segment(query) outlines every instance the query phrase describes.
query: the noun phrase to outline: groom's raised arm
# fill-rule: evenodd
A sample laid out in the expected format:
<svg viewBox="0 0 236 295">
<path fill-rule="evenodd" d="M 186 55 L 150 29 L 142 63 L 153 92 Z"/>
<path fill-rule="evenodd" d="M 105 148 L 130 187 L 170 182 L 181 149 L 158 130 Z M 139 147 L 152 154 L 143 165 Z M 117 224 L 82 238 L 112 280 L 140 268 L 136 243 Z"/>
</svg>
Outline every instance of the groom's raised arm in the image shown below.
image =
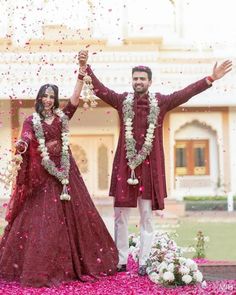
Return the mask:
<svg viewBox="0 0 236 295">
<path fill-rule="evenodd" d="M 211 76 L 208 76 L 190 85 L 179 91 L 177 91 L 169 95 L 162 95 L 165 104 L 168 111 L 186 102 L 192 97 L 207 89 L 211 86 L 213 82 L 223 77 L 229 72 L 232 70 L 232 61 L 228 60 L 227 60 L 218 65 L 216 62 L 213 68 Z"/>
<path fill-rule="evenodd" d="M 89 65 L 87 65 L 88 55 L 88 51 L 86 50 L 81 50 L 79 53 L 79 58 L 80 70 L 79 79 L 83 79 L 83 76 L 87 74 L 91 77 L 93 86 L 94 88 L 95 95 L 110 105 L 114 108 L 118 109 L 122 102 L 122 98 L 125 95 L 119 94 L 103 85 L 95 75 Z"/>
<path fill-rule="evenodd" d="M 91 68 L 88 64 L 86 70 L 87 75 L 88 75 L 91 77 L 94 88 L 95 95 L 110 105 L 114 108 L 118 109 L 119 106 L 122 102 L 122 98 L 125 95 L 119 94 L 105 86 L 104 84 L 100 82 L 98 78 L 96 77 Z"/>
</svg>

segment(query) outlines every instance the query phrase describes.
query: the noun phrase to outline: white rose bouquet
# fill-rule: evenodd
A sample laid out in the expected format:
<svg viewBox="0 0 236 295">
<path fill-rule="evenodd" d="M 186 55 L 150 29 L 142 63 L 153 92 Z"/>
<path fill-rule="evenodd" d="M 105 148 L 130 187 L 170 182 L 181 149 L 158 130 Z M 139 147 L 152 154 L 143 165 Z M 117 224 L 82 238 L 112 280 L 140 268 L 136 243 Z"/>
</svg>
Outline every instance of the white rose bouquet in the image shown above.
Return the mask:
<svg viewBox="0 0 236 295">
<path fill-rule="evenodd" d="M 183 257 L 179 256 L 174 256 L 171 261 L 170 259 L 166 260 L 165 259 L 158 265 L 154 265 L 152 264 L 151 268 L 148 273 L 150 280 L 156 283 L 160 283 L 166 286 L 176 286 L 193 284 L 202 282 L 203 278 L 202 273 L 198 269 L 197 264 L 191 259 L 187 259 Z"/>
<path fill-rule="evenodd" d="M 147 265 L 147 270 L 146 270 L 150 280 L 157 284 L 160 283 L 165 286 L 176 286 L 193 284 L 202 282 L 203 278 L 202 273 L 198 269 L 197 263 L 191 259 L 183 258 L 181 248 L 177 246 L 167 233 L 156 233 L 154 237 L 151 251 L 148 259 L 146 263 Z M 130 250 L 131 254 L 135 261 L 139 260 L 138 259 L 139 249 L 139 237 L 135 237 L 135 235 L 130 235 Z"/>
</svg>

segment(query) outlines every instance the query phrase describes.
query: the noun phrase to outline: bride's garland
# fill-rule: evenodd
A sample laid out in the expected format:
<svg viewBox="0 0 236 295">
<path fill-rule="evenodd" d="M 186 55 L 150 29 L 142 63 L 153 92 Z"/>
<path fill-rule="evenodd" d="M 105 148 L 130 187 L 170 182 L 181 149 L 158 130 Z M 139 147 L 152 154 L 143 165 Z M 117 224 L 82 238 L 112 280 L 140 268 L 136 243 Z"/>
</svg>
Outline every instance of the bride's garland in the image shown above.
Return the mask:
<svg viewBox="0 0 236 295">
<path fill-rule="evenodd" d="M 68 123 L 69 121 L 67 116 L 59 109 L 53 110 L 56 115 L 60 117 L 62 124 L 62 131 L 61 136 L 62 140 L 61 163 L 60 161 L 61 167 L 57 168 L 54 162 L 50 159 L 48 149 L 45 143 L 45 138 L 40 116 L 38 113 L 33 113 L 33 127 L 37 140 L 39 144 L 39 150 L 41 154 L 42 159 L 41 163 L 44 168 L 48 171 L 48 173 L 54 176 L 61 182 L 63 186 L 63 190 L 60 196 L 60 200 L 70 200 L 70 196 L 68 193 L 67 186 L 69 183 L 70 158 L 69 151 L 69 132 Z"/>
<path fill-rule="evenodd" d="M 127 181 L 129 184 L 134 185 L 138 184 L 138 180 L 135 176 L 135 171 L 134 173 L 135 168 L 139 166 L 146 158 L 150 153 L 152 149 L 153 145 L 154 134 L 156 126 L 158 116 L 160 112 L 159 105 L 158 107 L 158 102 L 154 94 L 149 94 L 148 98 L 149 102 L 150 111 L 148 117 L 147 115 L 148 127 L 146 132 L 144 144 L 139 152 L 137 152 L 136 147 L 136 141 L 133 135 L 133 120 L 135 114 L 133 110 L 134 98 L 134 94 L 129 93 L 123 102 L 123 106 L 122 110 L 123 112 L 123 120 L 125 127 L 125 135 L 126 153 L 126 157 L 128 161 L 128 165 L 131 170 L 131 177 Z"/>
</svg>

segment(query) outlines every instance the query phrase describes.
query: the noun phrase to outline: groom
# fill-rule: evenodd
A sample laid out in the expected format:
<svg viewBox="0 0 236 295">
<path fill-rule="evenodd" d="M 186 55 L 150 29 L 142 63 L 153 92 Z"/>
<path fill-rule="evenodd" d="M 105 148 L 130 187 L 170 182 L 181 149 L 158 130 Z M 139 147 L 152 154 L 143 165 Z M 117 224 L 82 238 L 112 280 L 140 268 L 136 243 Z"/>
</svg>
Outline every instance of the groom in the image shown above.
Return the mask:
<svg viewBox="0 0 236 295">
<path fill-rule="evenodd" d="M 103 85 L 94 74 L 91 68 L 87 63 L 88 55 L 88 51 L 82 50 L 79 54 L 80 72 L 79 79 L 83 79 L 84 74 L 90 75 L 97 96 L 104 101 L 117 110 L 120 120 L 120 131 L 118 144 L 114 160 L 112 174 L 110 191 L 109 195 L 114 196 L 115 224 L 115 240 L 119 253 L 119 263 L 117 267 L 117 271 L 126 271 L 126 267 L 129 247 L 128 240 L 128 221 L 130 213 L 130 208 L 138 206 L 140 214 L 140 236 L 139 275 L 146 275 L 146 261 L 149 255 L 151 247 L 153 234 L 152 217 L 152 210 L 160 210 L 164 209 L 164 198 L 167 198 L 165 175 L 163 141 L 162 131 L 163 121 L 166 113 L 171 110 L 186 102 L 195 95 L 211 87 L 213 82 L 221 78 L 232 69 L 232 65 L 231 61 L 226 61 L 219 65 L 215 64 L 211 75 L 204 78 L 192 84 L 181 90 L 168 95 L 163 95 L 159 93 L 150 93 L 149 88 L 152 83 L 152 74 L 151 69 L 145 66 L 137 66 L 132 69 L 132 84 L 134 93 L 126 93 L 119 94 Z"/>
</svg>

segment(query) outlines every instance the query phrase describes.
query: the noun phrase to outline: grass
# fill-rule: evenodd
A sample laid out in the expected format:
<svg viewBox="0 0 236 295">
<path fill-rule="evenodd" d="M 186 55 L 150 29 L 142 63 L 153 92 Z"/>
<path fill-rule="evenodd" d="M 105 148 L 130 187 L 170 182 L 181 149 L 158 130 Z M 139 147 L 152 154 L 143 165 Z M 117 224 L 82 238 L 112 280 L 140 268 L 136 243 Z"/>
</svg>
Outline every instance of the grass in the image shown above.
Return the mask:
<svg viewBox="0 0 236 295">
<path fill-rule="evenodd" d="M 179 220 L 177 225 L 169 223 L 160 224 L 156 223 L 156 230 L 160 229 L 163 230 L 175 230 L 179 237 L 174 238 L 178 245 L 183 247 L 187 247 L 195 245 L 196 241 L 193 241 L 200 229 L 204 234 L 204 235 L 209 237 L 209 242 L 206 243 L 207 246 L 206 251 L 206 258 L 210 260 L 232 260 L 236 261 L 236 253 L 235 249 L 236 241 L 236 222 L 231 221 L 225 222 L 222 221 L 216 222 L 207 221 L 203 222 L 197 222 L 196 219 L 183 218 Z M 129 232 L 138 234 L 139 228 L 137 225 L 131 224 L 129 228 Z M 186 253 L 186 257 L 191 257 L 194 255 L 191 253 Z M 0 227 L 0 236 L 3 232 L 3 229 L 4 228 Z"/>
<path fill-rule="evenodd" d="M 221 222 L 202 222 L 190 221 L 192 222 L 182 220 L 180 223 L 180 227 L 176 230 L 178 237 L 176 241 L 179 246 L 188 246 L 193 245 L 197 242 L 193 240 L 196 236 L 198 231 L 201 230 L 204 234 L 204 235 L 209 237 L 209 242 L 206 242 L 206 258 L 213 260 L 236 260 L 236 253 L 235 249 L 236 239 L 236 233 L 235 229 L 236 223 L 234 222 L 227 223 Z"/>
<path fill-rule="evenodd" d="M 179 220 L 177 227 L 171 224 L 165 223 L 165 226 L 156 224 L 156 231 L 159 227 L 162 230 L 175 230 L 178 236 L 174 239 L 177 243 L 178 246 L 187 247 L 193 246 L 197 243 L 194 240 L 199 230 L 203 232 L 205 236 L 209 237 L 209 242 L 206 242 L 206 258 L 210 260 L 232 260 L 236 261 L 236 253 L 235 249 L 236 241 L 236 222 L 206 222 L 198 222 L 193 219 L 183 219 L 185 218 Z M 131 225 L 129 231 L 137 234 L 139 230 L 137 226 Z M 184 256 L 192 258 L 195 253 L 185 253 Z"/>
</svg>

